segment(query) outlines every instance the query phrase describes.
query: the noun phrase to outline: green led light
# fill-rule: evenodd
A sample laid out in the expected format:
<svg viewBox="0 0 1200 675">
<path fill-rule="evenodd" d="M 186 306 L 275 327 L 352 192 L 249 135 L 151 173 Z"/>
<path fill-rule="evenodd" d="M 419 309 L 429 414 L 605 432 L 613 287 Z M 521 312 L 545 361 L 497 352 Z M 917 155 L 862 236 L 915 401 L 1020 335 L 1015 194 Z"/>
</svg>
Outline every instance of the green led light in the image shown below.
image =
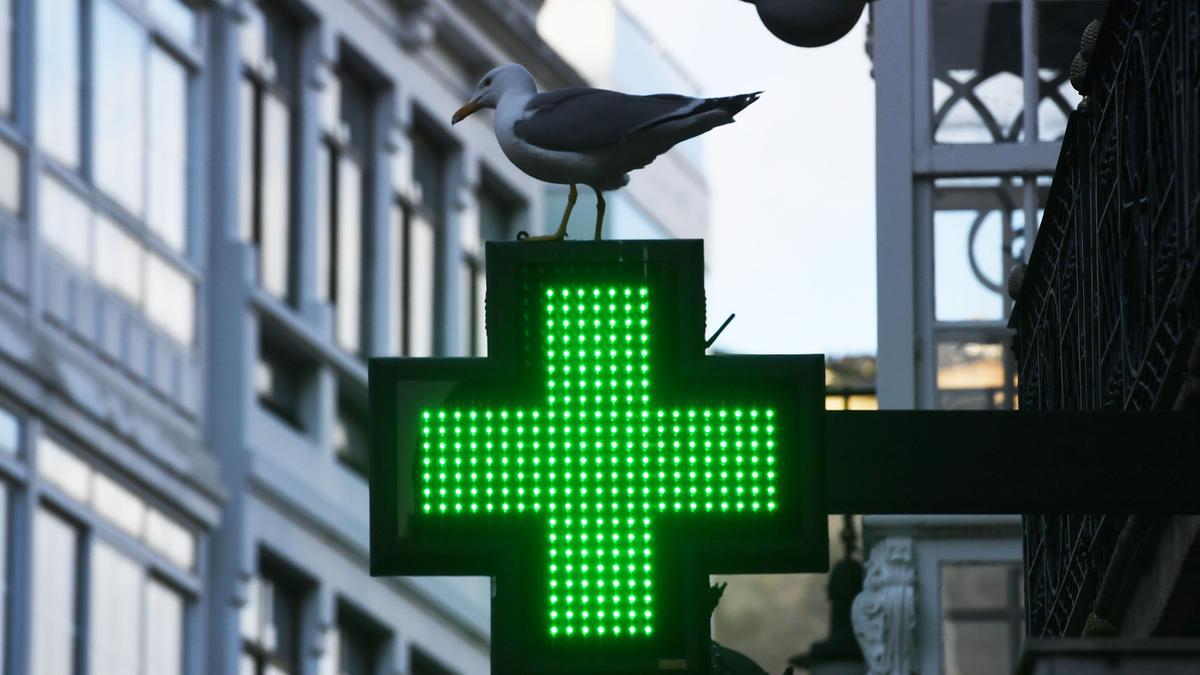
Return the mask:
<svg viewBox="0 0 1200 675">
<path fill-rule="evenodd" d="M 624 286 L 562 286 L 544 290 L 546 407 L 540 409 L 422 410 L 420 465 L 431 468 L 419 473 L 420 510 L 431 518 L 492 517 L 543 511 L 548 530 L 546 615 L 549 634 L 557 639 L 628 639 L 651 636 L 655 628 L 653 513 L 760 513 L 778 509 L 775 445 L 777 419 L 772 409 L 730 407 L 650 409 L 654 374 L 649 346 L 653 317 L 648 288 Z"/>
</svg>

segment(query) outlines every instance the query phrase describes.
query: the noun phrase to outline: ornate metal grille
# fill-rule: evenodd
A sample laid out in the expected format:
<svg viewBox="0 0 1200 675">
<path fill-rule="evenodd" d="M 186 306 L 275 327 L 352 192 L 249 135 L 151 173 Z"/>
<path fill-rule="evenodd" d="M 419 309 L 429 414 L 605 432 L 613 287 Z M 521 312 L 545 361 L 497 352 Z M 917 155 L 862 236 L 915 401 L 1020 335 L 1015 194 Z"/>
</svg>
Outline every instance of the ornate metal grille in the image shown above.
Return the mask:
<svg viewBox="0 0 1200 675">
<path fill-rule="evenodd" d="M 1175 397 L 1185 353 L 1200 325 L 1200 130 L 1200 0 L 1112 0 L 1081 88 L 1088 97 L 1070 119 L 1046 210 L 1013 316 L 1022 408 L 1037 410 L 1076 409 L 1146 409 L 1170 407 Z M 1078 635 L 1092 605 L 1123 518 L 1111 516 L 1028 516 L 1025 521 L 1029 629 L 1032 636 Z"/>
</svg>

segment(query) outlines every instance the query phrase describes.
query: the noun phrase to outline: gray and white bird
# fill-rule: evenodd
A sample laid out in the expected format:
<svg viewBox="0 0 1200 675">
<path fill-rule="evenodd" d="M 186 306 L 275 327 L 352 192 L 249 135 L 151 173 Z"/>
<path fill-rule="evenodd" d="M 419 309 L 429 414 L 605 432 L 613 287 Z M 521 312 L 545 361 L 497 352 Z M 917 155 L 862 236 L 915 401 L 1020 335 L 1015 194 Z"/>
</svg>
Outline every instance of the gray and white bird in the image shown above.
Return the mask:
<svg viewBox="0 0 1200 675">
<path fill-rule="evenodd" d="M 734 121 L 734 116 L 757 99 L 761 92 L 718 98 L 697 98 L 675 94 L 633 95 L 587 87 L 573 87 L 539 93 L 531 73 L 517 63 L 496 67 L 482 78 L 468 102 L 452 115 L 454 125 L 480 109 L 495 109 L 495 133 L 501 149 L 514 165 L 537 180 L 570 186 L 566 208 L 556 233 L 527 240 L 561 240 L 565 235 L 567 223 L 576 200 L 578 183 L 591 187 L 597 195 L 596 239 L 600 239 L 605 207 L 603 192 L 619 189 L 629 182 L 628 172 L 644 167 L 680 142 Z"/>
</svg>

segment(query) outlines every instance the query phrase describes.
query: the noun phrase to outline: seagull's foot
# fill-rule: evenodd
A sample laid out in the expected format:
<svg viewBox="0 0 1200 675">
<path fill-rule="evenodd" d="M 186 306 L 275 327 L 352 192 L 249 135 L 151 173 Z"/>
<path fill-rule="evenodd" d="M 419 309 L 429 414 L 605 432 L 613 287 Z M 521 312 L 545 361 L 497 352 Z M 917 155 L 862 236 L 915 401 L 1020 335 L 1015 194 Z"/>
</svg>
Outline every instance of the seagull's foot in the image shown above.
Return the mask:
<svg viewBox="0 0 1200 675">
<path fill-rule="evenodd" d="M 558 232 L 548 235 L 530 236 L 525 232 L 518 233 L 518 240 L 526 242 L 537 242 L 560 241 L 564 240 L 566 235 L 562 232 Z"/>
</svg>

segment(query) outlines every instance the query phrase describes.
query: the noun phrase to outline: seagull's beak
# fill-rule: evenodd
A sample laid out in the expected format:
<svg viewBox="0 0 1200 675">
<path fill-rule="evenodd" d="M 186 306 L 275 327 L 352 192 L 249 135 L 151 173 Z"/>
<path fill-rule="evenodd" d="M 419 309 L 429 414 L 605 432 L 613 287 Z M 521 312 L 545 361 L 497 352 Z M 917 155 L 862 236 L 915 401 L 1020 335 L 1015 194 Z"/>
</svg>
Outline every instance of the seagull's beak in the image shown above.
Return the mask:
<svg viewBox="0 0 1200 675">
<path fill-rule="evenodd" d="M 451 124 L 454 125 L 472 114 L 481 108 L 481 103 L 478 101 L 470 101 L 457 110 L 453 115 L 451 120 Z"/>
</svg>

